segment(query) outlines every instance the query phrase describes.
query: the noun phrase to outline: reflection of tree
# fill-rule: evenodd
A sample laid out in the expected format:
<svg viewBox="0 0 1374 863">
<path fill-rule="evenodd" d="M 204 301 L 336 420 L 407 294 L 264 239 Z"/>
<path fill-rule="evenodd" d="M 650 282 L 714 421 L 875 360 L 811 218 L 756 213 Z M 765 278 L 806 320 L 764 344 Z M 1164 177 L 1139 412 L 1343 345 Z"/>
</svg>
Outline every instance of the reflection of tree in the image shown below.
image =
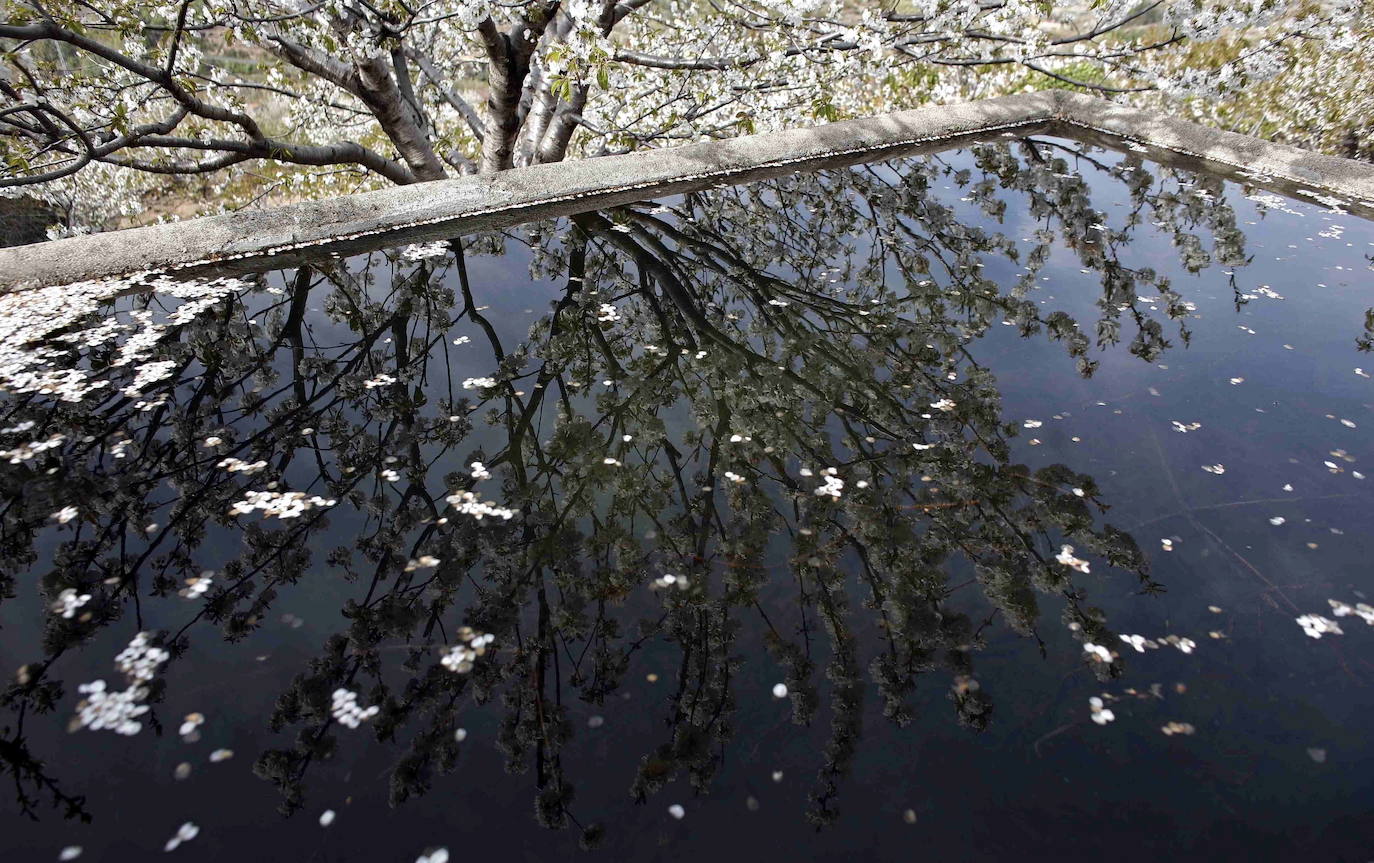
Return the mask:
<svg viewBox="0 0 1374 863">
<path fill-rule="evenodd" d="M 297 808 L 311 765 L 338 747 L 330 694 L 342 686 L 381 708 L 372 731 L 398 746 L 390 797 L 398 804 L 455 767 L 461 747 L 453 732 L 469 699 L 496 711 L 510 769 L 532 771 L 540 823 L 581 826 L 589 843 L 601 828 L 576 819 L 561 754 L 573 735 L 568 702 L 599 704 L 619 687 L 635 653 L 658 641 L 678 650 L 664 742 L 643 756 L 631 792 L 642 800 L 680 773 L 705 791 L 733 734 L 741 630 L 760 629 L 789 689 L 795 723 L 813 722 L 828 678 L 831 727 L 810 817 L 828 823 L 861 736 L 860 709 L 869 678 L 882 696 L 886 718 L 905 725 L 918 676 L 943 671 L 958 720 L 980 730 L 991 720 L 993 700 L 976 678 L 973 657 L 995 620 L 1036 639 L 1042 594 L 1063 604 L 1063 622 L 1081 642 L 1114 644 L 1102 615 L 1054 554 L 1063 542 L 1094 553 L 1156 590 L 1133 539 L 1094 517 L 1102 505 L 1092 479 L 1061 464 L 1035 471 L 1012 461 L 995 378 L 974 356 L 972 343 L 1000 318 L 1061 341 L 1088 375 L 1090 340 L 1065 312 L 1043 314 L 1030 289 L 1058 242 L 1101 277 L 1097 343 L 1117 342 L 1123 321 L 1134 330 L 1129 350 L 1150 361 L 1168 346 L 1164 326 L 1189 308 L 1159 275 L 1121 260 L 1131 226 L 1147 220 L 1170 228 L 1189 269 L 1209 263 L 1196 230 L 1210 231 L 1219 262 L 1242 264 L 1241 237 L 1217 189 L 1198 197 L 1151 179 L 1138 159 L 1112 167 L 1075 152 L 1076 168 L 1121 179 L 1132 210 L 1126 229 L 1110 229 L 1053 140 L 977 149 L 978 177 L 935 160 L 877 165 L 692 194 L 670 208 L 635 206 L 524 232 L 537 271 L 563 283 L 550 312 L 514 345 L 484 313 L 463 256 L 515 239 L 487 236 L 418 263 L 381 255 L 272 280 L 165 331 L 157 357 L 177 362 L 173 375 L 132 396 L 113 386 L 77 405 L 21 394 L 5 402 L 3 425 L 34 421 L 30 435 L 65 434 L 63 444 L 1 473 L 3 571 L 20 572 L 35 565 L 34 537 L 57 509 L 80 506 L 41 578 L 50 598 L 69 588 L 93 596 L 78 616 L 48 618 L 43 654 L 2 697 L 18 718 L 53 711 L 66 690 L 53 671 L 65 654 L 109 625 L 131 634 L 144 628 L 143 602 L 167 600 L 205 570 L 208 538 L 239 542 L 239 556 L 214 566 L 213 588 L 159 638 L 177 660 L 207 623 L 233 642 L 261 627 L 279 595 L 323 566 L 352 584 L 341 629 L 280 697 L 271 727 L 297 729 L 291 745 L 264 753 L 256 767 Z M 1009 189 L 1024 197 L 1036 228 L 1028 255 L 1011 238 L 967 222 L 928 191 L 952 179 L 985 221 L 1005 216 Z M 338 500 L 288 521 L 228 514 L 246 492 L 278 488 Z M 463 624 L 496 635 L 496 648 L 467 675 L 448 672 L 434 654 Z M 519 511 L 511 521 L 455 514 L 444 497 L 473 488 Z M 5 732 L 8 767 L 66 802 L 10 729 Z M 981 621 L 960 608 L 950 573 L 968 567 L 993 611 Z M 474 324 L 491 355 L 485 367 L 464 363 L 448 337 L 461 322 Z M 111 376 L 111 346 L 69 351 L 69 361 Z M 763 591 L 785 577 L 794 584 L 794 607 L 764 606 Z M 1010 288 L 983 271 L 1023 265 Z M 497 477 L 479 484 L 464 466 L 476 459 Z M 653 613 L 636 624 L 649 586 L 658 590 Z M 1121 665 L 1085 660 L 1105 679 Z M 495 386 L 462 382 L 490 370 Z"/>
</svg>

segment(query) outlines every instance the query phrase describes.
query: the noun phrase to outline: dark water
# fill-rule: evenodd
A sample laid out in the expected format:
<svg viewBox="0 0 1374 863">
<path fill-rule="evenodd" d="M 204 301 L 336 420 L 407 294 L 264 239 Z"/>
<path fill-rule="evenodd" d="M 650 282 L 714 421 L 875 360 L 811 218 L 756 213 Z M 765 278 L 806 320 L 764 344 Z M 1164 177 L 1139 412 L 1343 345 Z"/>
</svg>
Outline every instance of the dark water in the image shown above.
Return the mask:
<svg viewBox="0 0 1374 863">
<path fill-rule="evenodd" d="M 10 299 L 0 322 L 0 447 L 3 703 L 4 860 L 148 858 L 191 822 L 172 854 L 214 860 L 411 860 L 443 847 L 453 859 L 1082 859 L 1374 859 L 1374 627 L 1370 482 L 1374 357 L 1362 353 L 1374 231 L 1357 217 L 1044 137 L 723 189 L 419 249 L 381 251 L 328 267 L 263 274 L 238 284 L 161 285 L 106 303 L 95 288 L 55 301 Z M 79 727 L 121 695 L 137 733 Z M 373 710 L 351 728 L 336 691 Z M 115 659 L 134 640 L 141 665 Z"/>
</svg>

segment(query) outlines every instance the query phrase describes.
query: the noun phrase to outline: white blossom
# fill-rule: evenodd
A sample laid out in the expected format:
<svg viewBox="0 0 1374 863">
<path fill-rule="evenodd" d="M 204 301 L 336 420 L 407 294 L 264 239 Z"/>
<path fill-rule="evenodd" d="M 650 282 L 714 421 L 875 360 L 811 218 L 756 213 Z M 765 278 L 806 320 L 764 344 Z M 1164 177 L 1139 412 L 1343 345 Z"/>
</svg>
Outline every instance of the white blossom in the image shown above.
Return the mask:
<svg viewBox="0 0 1374 863">
<path fill-rule="evenodd" d="M 1104 646 L 1088 642 L 1083 643 L 1083 649 L 1093 660 L 1109 663 L 1113 661 L 1113 655 L 1109 649 Z"/>
<path fill-rule="evenodd" d="M 476 493 L 469 491 L 458 491 L 446 497 L 446 501 L 461 513 L 470 515 L 479 520 L 490 515 L 507 521 L 515 515 L 515 510 L 495 505 L 481 500 Z"/>
<path fill-rule="evenodd" d="M 1334 634 L 1339 635 L 1344 634 L 1337 622 L 1320 615 L 1312 614 L 1305 614 L 1296 618 L 1297 623 L 1302 627 L 1306 635 L 1315 639 L 1319 639 L 1326 634 Z"/>
<path fill-rule="evenodd" d="M 1103 699 L 1096 696 L 1089 698 L 1090 710 L 1090 717 L 1095 724 L 1105 725 L 1115 720 L 1114 712 L 1109 708 L 1105 708 Z"/>
<path fill-rule="evenodd" d="M 199 827 L 191 822 L 185 822 L 178 829 L 176 833 L 172 838 L 168 840 L 164 847 L 164 851 L 169 852 L 174 850 L 184 843 L 193 840 L 199 833 Z"/>
<path fill-rule="evenodd" d="M 1056 561 L 1077 571 L 1085 573 L 1089 572 L 1089 562 L 1078 558 L 1074 554 L 1074 547 L 1070 545 L 1062 545 L 1060 551 L 1056 556 Z"/>
<path fill-rule="evenodd" d="M 92 595 L 87 593 L 78 594 L 76 590 L 68 588 L 61 591 L 51 607 L 52 612 L 67 620 L 74 617 L 78 609 L 90 602 Z"/>
<path fill-rule="evenodd" d="M 345 688 L 341 687 L 334 691 L 331 697 L 331 715 L 343 725 L 352 729 L 358 728 L 362 722 L 370 720 L 378 714 L 381 709 L 376 705 L 364 708 L 358 703 L 358 694 Z"/>
<path fill-rule="evenodd" d="M 1374 626 L 1374 606 L 1361 602 L 1353 606 L 1335 599 L 1327 600 L 1335 617 L 1344 617 L 1352 615 L 1358 616 L 1368 624 Z"/>
<path fill-rule="evenodd" d="M 482 634 L 468 627 L 462 627 L 457 631 L 458 643 L 446 649 L 441 659 L 441 665 L 450 671 L 461 674 L 471 670 L 477 658 L 484 655 L 488 647 L 496 638 L 490 633 Z"/>
<path fill-rule="evenodd" d="M 234 502 L 229 514 L 238 515 L 246 515 L 256 511 L 262 511 L 265 516 L 286 519 L 295 518 L 316 507 L 332 507 L 338 502 L 334 499 L 328 499 L 318 496 L 308 496 L 302 492 L 248 491 L 244 500 Z"/>
</svg>

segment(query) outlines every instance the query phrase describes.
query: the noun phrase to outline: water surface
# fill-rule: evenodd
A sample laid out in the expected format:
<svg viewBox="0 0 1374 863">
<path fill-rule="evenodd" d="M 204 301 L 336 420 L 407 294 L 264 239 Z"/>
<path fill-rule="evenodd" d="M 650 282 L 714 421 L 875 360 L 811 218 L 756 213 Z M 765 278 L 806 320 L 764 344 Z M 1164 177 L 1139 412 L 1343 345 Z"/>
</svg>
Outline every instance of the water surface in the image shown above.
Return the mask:
<svg viewBox="0 0 1374 863">
<path fill-rule="evenodd" d="M 1374 229 L 1353 215 L 1044 136 L 719 189 L 494 233 L 219 282 L 143 281 L 109 302 L 110 285 L 8 298 L 0 322 L 1 659 L 13 676 L 0 697 L 7 859 L 138 859 L 170 851 L 210 859 L 411 860 L 434 851 L 515 859 L 863 858 L 1153 860 L 1160 856 L 1364 860 L 1374 851 L 1374 750 L 1365 731 L 1374 680 L 1368 429 L 1374 426 L 1366 326 Z"/>
</svg>

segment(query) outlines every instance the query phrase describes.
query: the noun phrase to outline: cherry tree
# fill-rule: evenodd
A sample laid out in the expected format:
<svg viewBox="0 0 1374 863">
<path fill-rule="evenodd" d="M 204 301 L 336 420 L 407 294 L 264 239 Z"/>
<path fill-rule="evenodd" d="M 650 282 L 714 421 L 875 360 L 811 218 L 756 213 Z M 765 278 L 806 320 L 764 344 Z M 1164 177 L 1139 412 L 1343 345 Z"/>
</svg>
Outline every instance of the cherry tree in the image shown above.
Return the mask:
<svg viewBox="0 0 1374 863">
<path fill-rule="evenodd" d="M 1093 0 L 1068 6 L 1040 0 L 902 0 L 880 3 L 827 0 L 171 0 L 0 0 L 0 193 L 33 195 L 79 209 L 68 221 L 91 222 L 139 212 L 138 194 L 177 177 L 202 178 L 203 201 L 228 205 L 275 190 L 294 197 L 331 194 L 386 183 L 403 184 L 830 120 L 929 102 L 948 102 L 1054 84 L 1125 97 L 1148 92 L 1225 94 L 1282 71 L 1292 44 L 1317 42 L 1333 53 L 1359 50 L 1355 34 L 1368 13 L 1362 0 L 1317 4 L 1270 0 Z M 1204 68 L 1180 60 L 1191 45 L 1224 38 L 1234 48 L 1224 62 Z"/>
</svg>

